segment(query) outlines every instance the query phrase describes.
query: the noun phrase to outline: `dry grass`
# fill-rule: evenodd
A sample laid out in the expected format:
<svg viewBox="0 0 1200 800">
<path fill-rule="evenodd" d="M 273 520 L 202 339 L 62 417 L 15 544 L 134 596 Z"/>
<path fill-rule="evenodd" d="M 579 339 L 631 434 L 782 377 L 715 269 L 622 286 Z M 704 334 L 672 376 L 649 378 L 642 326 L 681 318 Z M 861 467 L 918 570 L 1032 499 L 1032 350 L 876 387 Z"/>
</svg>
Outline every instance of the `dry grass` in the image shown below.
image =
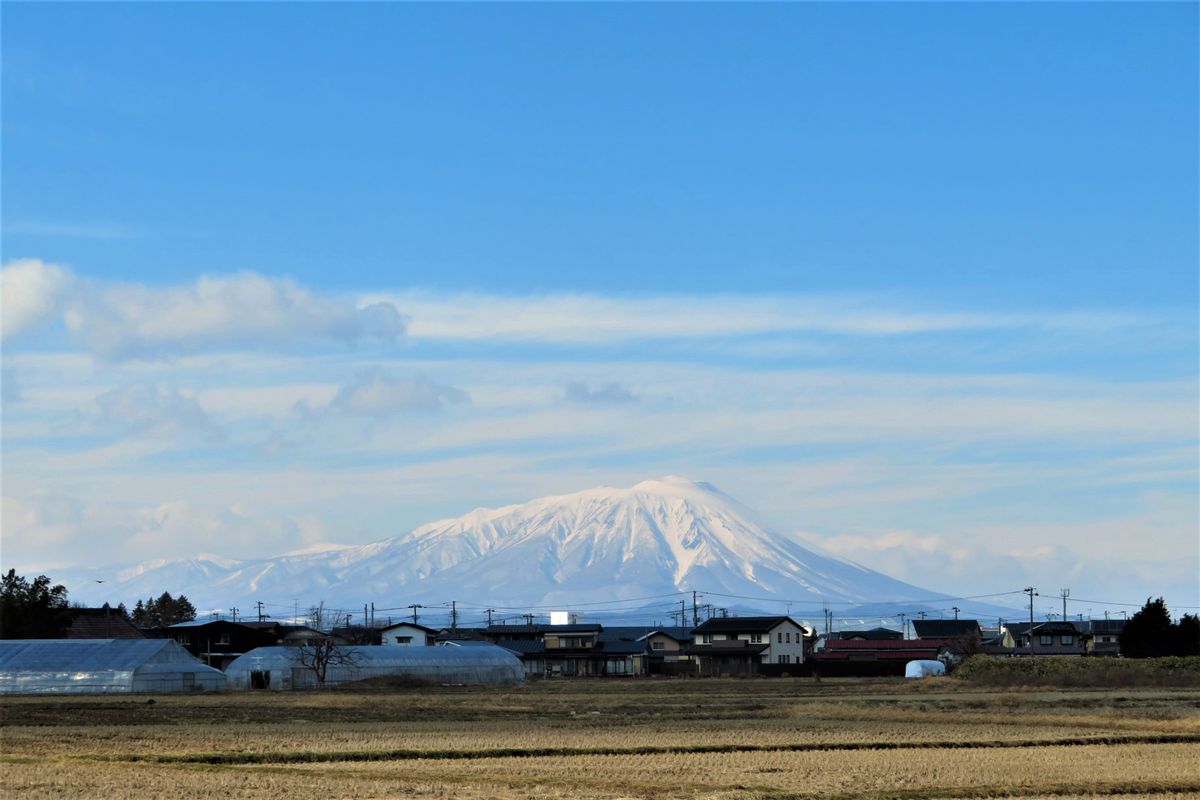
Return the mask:
<svg viewBox="0 0 1200 800">
<path fill-rule="evenodd" d="M 556 681 L 503 690 L 444 689 L 161 697 L 5 698 L 0 726 L 0 795 L 30 797 L 308 798 L 366 797 L 563 798 L 795 798 L 976 797 L 1200 796 L 1200 691 L 1184 689 L 983 691 L 952 681 L 812 681 L 782 679 L 697 681 Z"/>
</svg>

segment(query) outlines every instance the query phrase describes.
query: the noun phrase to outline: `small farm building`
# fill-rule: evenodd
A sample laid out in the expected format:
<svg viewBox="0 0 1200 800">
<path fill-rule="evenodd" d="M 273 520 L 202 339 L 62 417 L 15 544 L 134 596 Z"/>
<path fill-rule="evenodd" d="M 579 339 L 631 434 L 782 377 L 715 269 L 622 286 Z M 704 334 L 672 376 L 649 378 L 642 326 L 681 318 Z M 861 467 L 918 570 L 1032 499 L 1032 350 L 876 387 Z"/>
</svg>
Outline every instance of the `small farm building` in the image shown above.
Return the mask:
<svg viewBox="0 0 1200 800">
<path fill-rule="evenodd" d="M 523 683 L 525 671 L 521 662 L 513 653 L 494 645 L 465 647 L 436 646 L 432 647 L 342 646 L 327 664 L 325 686 L 378 677 L 395 676 L 437 683 L 484 685 Z M 316 688 L 318 684 L 315 671 L 302 662 L 306 658 L 305 647 L 259 647 L 234 660 L 225 670 L 232 689 L 293 689 Z"/>
<path fill-rule="evenodd" d="M 0 640 L 0 694 L 83 694 L 184 692 L 226 689 L 227 679 L 221 672 L 202 663 L 174 641 L 166 639 L 89 639 L 75 640 L 58 639 L 54 640 Z"/>
</svg>

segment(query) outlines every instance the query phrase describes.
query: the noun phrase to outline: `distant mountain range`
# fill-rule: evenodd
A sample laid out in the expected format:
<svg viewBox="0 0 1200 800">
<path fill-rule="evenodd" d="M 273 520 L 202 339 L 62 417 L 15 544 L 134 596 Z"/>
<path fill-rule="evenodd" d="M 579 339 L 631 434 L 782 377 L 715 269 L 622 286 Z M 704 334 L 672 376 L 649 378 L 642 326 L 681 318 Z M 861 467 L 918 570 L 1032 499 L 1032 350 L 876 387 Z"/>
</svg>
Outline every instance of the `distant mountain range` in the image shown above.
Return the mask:
<svg viewBox="0 0 1200 800">
<path fill-rule="evenodd" d="M 478 509 L 458 518 L 429 523 L 400 536 L 358 546 L 320 546 L 269 558 L 241 560 L 212 557 L 146 563 L 109 572 L 117 577 L 104 586 L 108 597 L 128 601 L 163 593 L 186 594 L 200 610 L 240 607 L 247 616 L 258 600 L 268 601 L 272 617 L 291 616 L 282 609 L 297 597 L 301 611 L 319 601 L 360 615 L 364 602 L 373 602 L 394 617 L 404 616 L 410 603 L 445 617 L 440 605 L 456 599 L 465 614 L 477 618 L 489 607 L 501 616 L 528 609 L 540 614 L 551 608 L 581 611 L 585 618 L 604 616 L 605 610 L 640 610 L 669 620 L 669 608 L 678 608 L 680 593 L 703 592 L 703 602 L 726 608 L 819 615 L 824 602 L 841 612 L 860 604 L 859 615 L 916 610 L 895 603 L 926 601 L 940 607 L 942 595 L 907 584 L 867 568 L 809 550 L 766 526 L 748 509 L 710 484 L 670 476 L 624 489 L 603 487 L 496 509 Z M 65 579 L 73 597 L 96 593 L 90 573 Z"/>
</svg>

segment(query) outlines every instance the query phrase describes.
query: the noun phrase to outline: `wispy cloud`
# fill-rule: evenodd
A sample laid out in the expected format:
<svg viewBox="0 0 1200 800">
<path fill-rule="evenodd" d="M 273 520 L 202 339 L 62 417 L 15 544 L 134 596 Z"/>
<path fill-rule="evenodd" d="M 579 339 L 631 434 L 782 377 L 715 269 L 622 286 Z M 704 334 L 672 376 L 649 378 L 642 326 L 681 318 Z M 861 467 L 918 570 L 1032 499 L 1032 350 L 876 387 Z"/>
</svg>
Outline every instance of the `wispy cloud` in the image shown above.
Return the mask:
<svg viewBox="0 0 1200 800">
<path fill-rule="evenodd" d="M 447 405 L 465 403 L 470 400 L 466 393 L 454 387 L 443 385 L 421 378 L 407 378 L 388 374 L 380 370 L 371 370 L 359 375 L 341 388 L 330 403 L 330 407 L 344 414 L 356 416 L 384 417 L 400 413 L 427 412 L 435 411 Z"/>
<path fill-rule="evenodd" d="M 633 392 L 618 382 L 612 382 L 594 389 L 582 382 L 570 382 L 566 384 L 564 398 L 569 402 L 587 405 L 620 405 L 638 402 L 638 398 Z"/>
<path fill-rule="evenodd" d="M 52 238 L 66 238 L 104 240 L 123 240 L 139 238 L 144 234 L 134 227 L 107 222 L 94 221 L 86 222 L 70 222 L 39 220 L 18 220 L 3 223 L 3 236 L 22 236 Z"/>
<path fill-rule="evenodd" d="M 844 296 L 758 296 L 754 295 L 629 297 L 575 294 L 520 296 L 405 292 L 366 295 L 366 302 L 388 301 L 405 310 L 411 321 L 409 332 L 414 339 L 461 341 L 503 340 L 593 345 L 648 340 L 729 337 L 809 332 L 851 336 L 881 336 L 1027 328 L 1084 331 L 1110 330 L 1136 323 L 1136 316 L 1109 312 L 1047 313 L 955 313 L 889 309 L 877 300 Z"/>
</svg>

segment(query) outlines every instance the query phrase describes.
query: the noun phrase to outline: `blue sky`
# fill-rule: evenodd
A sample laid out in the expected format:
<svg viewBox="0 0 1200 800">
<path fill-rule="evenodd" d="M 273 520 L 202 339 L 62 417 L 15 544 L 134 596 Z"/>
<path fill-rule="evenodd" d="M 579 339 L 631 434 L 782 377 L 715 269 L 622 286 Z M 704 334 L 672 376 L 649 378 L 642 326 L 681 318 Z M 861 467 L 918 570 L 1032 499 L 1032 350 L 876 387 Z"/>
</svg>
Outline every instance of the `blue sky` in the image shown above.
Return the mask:
<svg viewBox="0 0 1200 800">
<path fill-rule="evenodd" d="M 1122 599 L 1169 591 L 1197 605 L 1196 462 L 1198 71 L 1195 4 L 597 5 L 6 4 L 3 31 L 3 158 L 5 562 L 23 566 L 66 564 L 77 553 L 164 557 L 247 546 L 243 530 L 270 530 L 255 542 L 263 553 L 323 540 L 365 541 L 468 508 L 673 472 L 710 480 L 761 511 L 777 528 L 939 590 L 1073 579 Z M 1159 545 L 1153 554 L 1124 552 L 1130 533 Z"/>
</svg>

